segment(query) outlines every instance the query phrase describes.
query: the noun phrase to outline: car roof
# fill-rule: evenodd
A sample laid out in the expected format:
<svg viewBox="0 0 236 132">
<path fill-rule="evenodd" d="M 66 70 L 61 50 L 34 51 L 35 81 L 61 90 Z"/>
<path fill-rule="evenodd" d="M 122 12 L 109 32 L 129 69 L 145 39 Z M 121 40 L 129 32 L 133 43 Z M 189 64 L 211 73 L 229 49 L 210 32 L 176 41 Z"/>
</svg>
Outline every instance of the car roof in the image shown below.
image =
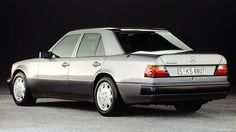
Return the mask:
<svg viewBox="0 0 236 132">
<path fill-rule="evenodd" d="M 153 28 L 137 27 L 103 27 L 101 28 L 87 28 L 75 30 L 69 32 L 69 34 L 71 34 L 83 31 L 102 31 L 106 30 L 115 31 L 167 31 L 166 29 L 162 28 Z"/>
</svg>

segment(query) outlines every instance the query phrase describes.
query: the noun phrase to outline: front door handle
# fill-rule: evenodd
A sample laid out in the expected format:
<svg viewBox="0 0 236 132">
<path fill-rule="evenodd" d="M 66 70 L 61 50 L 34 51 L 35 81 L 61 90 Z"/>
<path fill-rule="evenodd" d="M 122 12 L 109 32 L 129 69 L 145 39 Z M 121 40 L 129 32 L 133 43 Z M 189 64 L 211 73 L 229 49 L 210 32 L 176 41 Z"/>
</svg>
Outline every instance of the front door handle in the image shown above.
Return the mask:
<svg viewBox="0 0 236 132">
<path fill-rule="evenodd" d="M 64 61 L 61 65 L 64 67 L 70 66 L 69 65 L 69 63 L 65 62 Z"/>
<path fill-rule="evenodd" d="M 94 67 L 101 66 L 101 63 L 100 63 L 96 61 L 96 62 L 93 63 L 93 65 Z"/>
</svg>

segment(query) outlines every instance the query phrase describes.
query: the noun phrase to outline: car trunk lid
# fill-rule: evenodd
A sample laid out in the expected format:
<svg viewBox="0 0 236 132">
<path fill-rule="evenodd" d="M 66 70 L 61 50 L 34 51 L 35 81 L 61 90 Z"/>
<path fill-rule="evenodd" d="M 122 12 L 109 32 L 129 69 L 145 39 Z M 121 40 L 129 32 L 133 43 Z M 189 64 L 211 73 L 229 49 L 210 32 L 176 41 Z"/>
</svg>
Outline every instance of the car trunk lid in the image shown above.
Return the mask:
<svg viewBox="0 0 236 132">
<path fill-rule="evenodd" d="M 155 56 L 159 56 L 157 58 L 157 65 L 164 65 L 167 70 L 169 74 L 169 76 L 174 76 L 172 77 L 179 76 L 210 76 L 214 75 L 216 68 L 220 63 L 222 58 L 222 56 L 218 54 L 208 53 L 200 52 L 202 53 L 197 53 L 192 51 L 180 50 L 167 50 L 163 51 L 149 52 L 143 51 L 135 52 L 135 54 L 151 54 Z"/>
<path fill-rule="evenodd" d="M 217 54 L 210 54 L 202 53 L 200 54 L 194 53 L 189 52 L 191 53 L 186 52 L 188 53 L 173 54 L 169 55 L 162 55 L 160 58 L 166 67 L 166 68 L 168 71 L 170 76 L 209 76 L 214 75 L 216 67 L 220 63 L 222 56 Z"/>
</svg>

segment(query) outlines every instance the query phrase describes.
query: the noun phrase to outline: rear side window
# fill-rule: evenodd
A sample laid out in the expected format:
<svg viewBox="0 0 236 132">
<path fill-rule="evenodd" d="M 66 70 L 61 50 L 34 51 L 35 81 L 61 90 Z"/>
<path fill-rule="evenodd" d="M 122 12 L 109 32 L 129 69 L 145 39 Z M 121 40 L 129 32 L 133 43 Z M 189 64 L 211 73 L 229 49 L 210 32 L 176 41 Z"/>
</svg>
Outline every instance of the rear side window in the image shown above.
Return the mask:
<svg viewBox="0 0 236 132">
<path fill-rule="evenodd" d="M 121 45 L 126 53 L 130 53 L 138 51 L 152 51 L 169 50 L 180 50 L 180 48 L 174 45 L 164 38 L 158 34 L 154 32 L 144 31 L 123 31 L 119 32 L 116 32 L 116 35 Z"/>
<path fill-rule="evenodd" d="M 104 46 L 103 48 L 102 38 L 100 34 L 98 33 L 86 33 L 88 34 L 84 34 L 84 35 L 81 42 L 77 53 L 77 57 L 81 57 L 94 56 L 103 56 L 105 55 Z"/>
<path fill-rule="evenodd" d="M 76 34 L 72 35 L 69 35 L 67 36 L 59 42 L 56 46 L 52 51 L 56 56 L 61 58 L 66 57 L 71 57 L 74 50 L 76 44 L 80 36 L 80 34 Z"/>
</svg>

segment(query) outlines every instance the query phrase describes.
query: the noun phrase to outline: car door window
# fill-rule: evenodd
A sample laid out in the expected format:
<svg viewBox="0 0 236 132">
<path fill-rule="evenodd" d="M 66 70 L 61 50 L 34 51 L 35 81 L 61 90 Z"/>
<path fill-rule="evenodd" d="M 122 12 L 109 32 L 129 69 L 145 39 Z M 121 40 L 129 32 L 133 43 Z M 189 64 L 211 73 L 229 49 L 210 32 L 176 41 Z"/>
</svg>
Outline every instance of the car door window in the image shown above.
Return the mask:
<svg viewBox="0 0 236 132">
<path fill-rule="evenodd" d="M 52 53 L 53 53 L 58 57 L 62 58 L 63 57 L 71 57 L 74 50 L 76 44 L 80 36 L 80 34 L 75 34 L 73 35 L 69 35 L 67 36 L 59 42 L 53 50 Z"/>
<path fill-rule="evenodd" d="M 85 33 L 81 42 L 78 50 L 77 57 L 95 56 L 96 50 L 98 47 L 99 42 L 101 39 L 101 35 L 98 33 L 87 33 L 86 35 Z"/>
</svg>

